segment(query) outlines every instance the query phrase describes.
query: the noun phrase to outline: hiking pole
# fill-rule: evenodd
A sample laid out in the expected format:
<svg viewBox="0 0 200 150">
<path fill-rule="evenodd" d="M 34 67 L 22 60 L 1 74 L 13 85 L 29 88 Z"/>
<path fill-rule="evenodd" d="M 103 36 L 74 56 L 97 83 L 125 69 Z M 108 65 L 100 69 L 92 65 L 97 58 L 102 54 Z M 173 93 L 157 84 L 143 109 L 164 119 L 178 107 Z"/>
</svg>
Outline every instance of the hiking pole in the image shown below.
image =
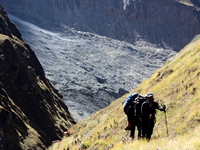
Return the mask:
<svg viewBox="0 0 200 150">
<path fill-rule="evenodd" d="M 166 110 L 164 110 L 165 116 L 165 121 L 167 134 L 167 138 L 169 136 L 168 132 L 167 119 L 166 114 Z"/>
</svg>

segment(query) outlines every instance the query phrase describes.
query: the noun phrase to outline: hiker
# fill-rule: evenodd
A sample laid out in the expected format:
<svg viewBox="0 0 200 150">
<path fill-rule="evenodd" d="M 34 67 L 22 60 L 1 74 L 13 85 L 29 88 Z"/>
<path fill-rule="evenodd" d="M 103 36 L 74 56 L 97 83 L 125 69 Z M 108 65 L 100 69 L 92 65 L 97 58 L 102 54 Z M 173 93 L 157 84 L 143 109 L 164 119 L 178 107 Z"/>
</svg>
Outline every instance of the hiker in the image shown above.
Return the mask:
<svg viewBox="0 0 200 150">
<path fill-rule="evenodd" d="M 154 102 L 154 97 L 153 93 L 150 93 L 144 98 L 148 99 L 144 102 L 143 103 L 141 107 L 142 123 L 142 136 L 144 139 L 145 137 L 147 141 L 150 141 L 151 137 L 151 136 L 153 132 L 154 125 L 156 121 L 155 118 L 156 109 L 160 110 L 161 111 L 165 111 L 166 108 L 165 105 L 161 106 L 155 101 Z"/>
<path fill-rule="evenodd" d="M 125 102 L 127 103 L 125 104 L 124 105 L 124 111 L 127 115 L 128 122 L 128 126 L 124 129 L 127 130 L 131 130 L 130 134 L 130 138 L 133 140 L 134 139 L 135 129 L 137 126 L 138 134 L 138 138 L 141 138 L 141 110 L 141 106 L 145 99 L 145 98 L 137 93 L 134 93 L 132 94 L 127 98 Z"/>
<path fill-rule="evenodd" d="M 133 93 L 127 97 L 123 104 L 123 108 L 124 112 L 127 116 L 127 119 L 128 123 L 126 128 L 124 129 L 126 130 L 130 130 L 131 129 L 130 122 L 130 115 L 128 115 L 128 109 L 130 108 L 131 104 L 139 94 L 137 93 Z"/>
</svg>

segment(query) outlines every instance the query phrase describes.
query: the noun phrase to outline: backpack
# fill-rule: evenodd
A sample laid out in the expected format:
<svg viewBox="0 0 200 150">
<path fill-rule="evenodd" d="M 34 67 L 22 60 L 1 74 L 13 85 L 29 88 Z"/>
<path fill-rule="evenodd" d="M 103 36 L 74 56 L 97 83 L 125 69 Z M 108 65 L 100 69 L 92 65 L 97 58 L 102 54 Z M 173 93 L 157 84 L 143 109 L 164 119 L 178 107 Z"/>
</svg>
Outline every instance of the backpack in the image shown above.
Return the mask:
<svg viewBox="0 0 200 150">
<path fill-rule="evenodd" d="M 136 93 L 132 93 L 134 94 L 129 95 L 125 100 L 123 103 L 123 108 L 126 115 L 128 114 L 128 110 L 132 103 L 138 96 L 140 94 Z"/>
<path fill-rule="evenodd" d="M 131 116 L 134 116 L 141 117 L 141 106 L 144 101 L 146 101 L 146 98 L 138 94 L 138 96 L 133 100 L 129 106 L 127 114 Z"/>
</svg>

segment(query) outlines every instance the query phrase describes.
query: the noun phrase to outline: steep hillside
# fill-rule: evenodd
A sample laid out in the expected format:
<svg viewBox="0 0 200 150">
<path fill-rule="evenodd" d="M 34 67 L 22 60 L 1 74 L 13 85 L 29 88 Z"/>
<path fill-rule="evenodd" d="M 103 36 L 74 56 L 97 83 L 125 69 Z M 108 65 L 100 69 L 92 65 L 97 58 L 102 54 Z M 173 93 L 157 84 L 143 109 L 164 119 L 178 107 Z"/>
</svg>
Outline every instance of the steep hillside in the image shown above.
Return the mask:
<svg viewBox="0 0 200 150">
<path fill-rule="evenodd" d="M 143 95 L 149 92 L 153 92 L 157 101 L 161 104 L 165 104 L 168 109 L 166 115 L 167 121 L 165 117 L 164 113 L 158 111 L 157 116 L 157 122 L 154 129 L 154 133 L 151 141 L 149 142 L 136 140 L 131 142 L 129 139 L 129 133 L 123 129 L 126 125 L 126 117 L 122 109 L 122 102 L 129 94 L 124 95 L 122 98 L 115 100 L 112 104 L 74 126 L 70 129 L 71 135 L 67 134 L 62 141 L 55 144 L 48 149 L 55 150 L 68 149 L 72 150 L 79 149 L 92 149 L 90 150 L 99 149 L 106 150 L 111 149 L 116 150 L 139 149 L 137 150 L 156 149 L 163 149 L 167 150 L 176 149 L 184 149 L 195 150 L 200 149 L 199 139 L 200 139 L 199 131 L 200 127 L 200 87 L 200 58 L 200 36 L 197 36 L 192 42 L 185 47 L 174 57 L 169 60 L 161 69 L 157 70 L 153 76 L 142 83 L 135 89 L 131 92 L 138 92 Z M 166 121 L 169 132 L 169 136 L 167 138 L 166 127 Z"/>
<path fill-rule="evenodd" d="M 49 27 L 54 24 L 77 29 L 78 30 L 90 32 L 128 42 L 133 44 L 141 39 L 158 45 L 159 47 L 166 48 L 170 47 L 177 51 L 190 42 L 195 35 L 200 32 L 200 25 L 199 4 L 198 0 L 150 0 L 111 0 L 107 1 L 103 0 L 90 0 L 86 1 L 80 0 L 41 0 L 27 0 L 25 1 L 21 0 L 17 1 L 9 0 L 0 0 L 8 12 L 21 18 L 31 21 L 44 26 L 45 27 Z"/>
<path fill-rule="evenodd" d="M 130 90 L 152 74 L 158 68 L 170 57 L 174 54 L 174 50 L 178 51 L 190 41 L 200 30 L 198 5 L 195 1 L 183 0 L 178 2 L 174 0 L 166 0 L 162 1 L 154 0 L 149 1 L 145 0 L 129 0 L 131 1 L 115 0 L 106 1 L 100 0 L 90 0 L 86 1 L 74 0 L 58 0 L 60 1 L 50 0 L 21 1 L 0 0 L 4 5 L 6 9 L 9 13 L 17 16 L 25 21 L 27 25 L 24 25 L 20 19 L 11 20 L 16 24 L 23 35 L 25 41 L 31 45 L 39 59 L 44 69 L 47 76 L 62 93 L 67 104 L 71 112 L 73 111 L 74 116 L 78 121 L 88 116 L 101 108 L 105 107 L 112 101 Z M 27 23 L 26 21 L 31 22 L 40 27 L 35 30 L 32 25 Z M 56 29 L 56 34 L 48 31 L 54 32 Z M 112 38 L 119 39 L 114 41 Z"/>
<path fill-rule="evenodd" d="M 54 139 L 62 138 L 63 132 L 69 128 L 74 121 L 67 107 L 62 99 L 62 97 L 50 82 L 46 79 L 43 68 L 31 48 L 23 40 L 20 33 L 14 24 L 12 24 L 7 16 L 7 14 L 0 5 L 0 149 L 10 150 L 45 149 L 51 144 Z"/>
</svg>

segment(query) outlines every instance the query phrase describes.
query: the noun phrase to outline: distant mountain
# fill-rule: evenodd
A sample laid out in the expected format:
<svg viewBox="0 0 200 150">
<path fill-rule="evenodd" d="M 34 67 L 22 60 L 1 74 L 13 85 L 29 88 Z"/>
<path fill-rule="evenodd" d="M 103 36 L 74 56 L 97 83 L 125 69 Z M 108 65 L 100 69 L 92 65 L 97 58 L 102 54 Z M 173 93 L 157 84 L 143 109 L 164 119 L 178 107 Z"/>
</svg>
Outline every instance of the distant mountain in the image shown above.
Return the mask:
<svg viewBox="0 0 200 150">
<path fill-rule="evenodd" d="M 78 121 L 89 116 L 98 110 L 107 106 L 114 100 L 120 97 L 131 90 L 143 80 L 151 75 L 169 58 L 176 53 L 171 49 L 165 49 L 159 48 L 152 44 L 142 40 L 137 42 L 135 45 L 103 36 L 87 32 L 83 32 L 68 28 L 69 29 L 64 29 L 60 28 L 60 30 L 56 32 L 39 27 L 29 22 L 20 19 L 14 16 L 10 15 L 9 16 L 12 22 L 14 22 L 20 31 L 25 41 L 30 44 L 44 68 L 45 73 L 47 77 L 56 87 L 62 94 L 65 101 L 71 112 Z"/>
<path fill-rule="evenodd" d="M 35 54 L 30 47 L 30 46 L 23 41 L 21 34 L 13 23 L 11 23 L 6 13 L 0 4 L 0 149 L 13 150 L 41 149 L 42 150 L 47 148 L 51 144 L 53 140 L 61 139 L 65 131 L 75 122 L 63 100 L 62 96 L 46 77 L 43 69 Z"/>
<path fill-rule="evenodd" d="M 127 1 L 119 0 L 111 0 L 107 1 L 103 0 L 90 0 L 86 1 L 80 0 L 61 0 L 57 1 L 53 0 L 27 0 L 25 1 L 21 0 L 17 1 L 9 0 L 0 0 L 0 1 L 8 12 L 21 18 L 29 21 L 36 22 L 47 27 L 49 23 L 65 27 L 75 28 L 77 30 L 94 33 L 128 42 L 133 44 L 139 40 L 142 39 L 157 45 L 163 48 L 171 48 L 178 51 L 191 41 L 194 36 L 200 32 L 200 16 L 199 1 L 197 0 L 156 0 L 125 0 Z"/>
</svg>

